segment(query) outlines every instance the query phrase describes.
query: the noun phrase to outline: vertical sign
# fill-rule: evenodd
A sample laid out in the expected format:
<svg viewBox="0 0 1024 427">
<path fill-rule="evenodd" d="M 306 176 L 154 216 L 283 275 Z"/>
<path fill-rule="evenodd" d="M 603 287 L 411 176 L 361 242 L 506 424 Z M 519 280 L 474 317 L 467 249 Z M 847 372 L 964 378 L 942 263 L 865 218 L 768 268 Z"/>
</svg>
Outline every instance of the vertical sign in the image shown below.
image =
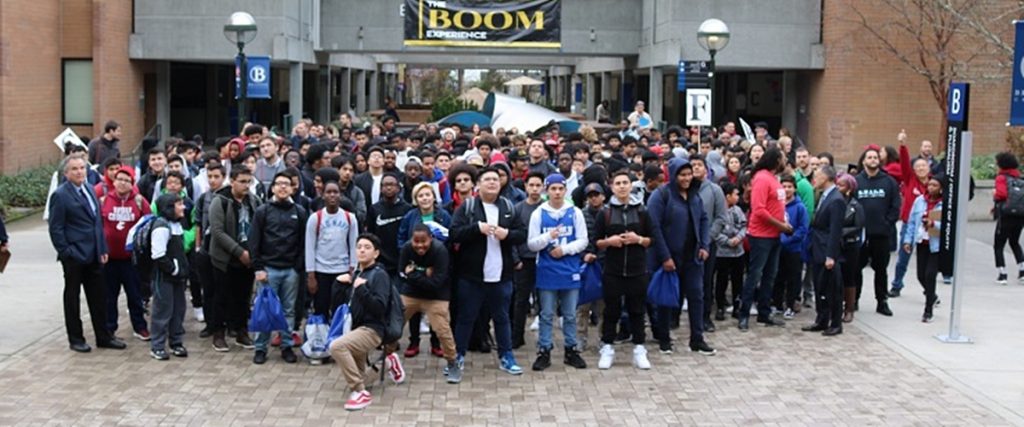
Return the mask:
<svg viewBox="0 0 1024 427">
<path fill-rule="evenodd" d="M 686 92 L 686 76 L 687 68 L 686 61 L 680 60 L 678 64 L 677 81 L 677 92 Z"/>
<path fill-rule="evenodd" d="M 711 114 L 712 100 L 711 89 L 688 89 L 686 92 L 686 126 L 712 126 Z"/>
<path fill-rule="evenodd" d="M 246 60 L 247 76 L 246 98 L 251 99 L 271 99 L 270 89 L 271 69 L 270 63 L 271 59 L 269 56 L 247 56 Z M 239 63 L 240 58 L 236 57 L 236 65 L 235 69 L 236 73 L 236 87 L 235 98 L 237 99 L 240 92 L 241 76 L 238 74 L 241 67 Z"/>
<path fill-rule="evenodd" d="M 966 220 L 970 173 L 971 133 L 967 132 L 969 113 L 969 85 L 965 83 L 951 83 L 948 93 L 947 112 L 947 141 L 945 165 L 946 185 L 943 191 L 943 201 L 940 249 L 940 263 L 944 272 L 951 266 L 954 280 L 953 285 L 949 333 L 936 336 L 939 340 L 949 343 L 968 343 L 970 339 L 960 335 L 959 328 L 964 280 Z"/>
<path fill-rule="evenodd" d="M 1009 122 L 1011 126 L 1024 126 L 1024 21 L 1014 21 L 1015 31 L 1014 64 L 1012 71 L 1011 105 L 1010 112 L 1010 118 Z"/>
</svg>

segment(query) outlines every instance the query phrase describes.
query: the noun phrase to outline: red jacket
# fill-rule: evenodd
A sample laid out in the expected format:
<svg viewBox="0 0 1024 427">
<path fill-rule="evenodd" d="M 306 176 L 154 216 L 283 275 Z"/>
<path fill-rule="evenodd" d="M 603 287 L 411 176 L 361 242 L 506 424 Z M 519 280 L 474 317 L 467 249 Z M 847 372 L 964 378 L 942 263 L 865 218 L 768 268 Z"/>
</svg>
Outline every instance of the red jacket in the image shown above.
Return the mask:
<svg viewBox="0 0 1024 427">
<path fill-rule="evenodd" d="M 901 165 L 899 161 L 895 161 L 885 165 L 882 169 L 894 179 L 898 183 L 902 182 L 903 178 L 903 174 L 901 169 Z"/>
<path fill-rule="evenodd" d="M 1007 200 L 1008 196 L 1008 188 L 1006 178 L 1006 174 L 1016 178 L 1021 177 L 1020 172 L 1016 169 L 1000 169 L 996 177 L 995 176 L 993 200 L 998 203 Z"/>
<path fill-rule="evenodd" d="M 126 198 L 119 197 L 116 192 L 111 192 L 101 199 L 101 214 L 103 221 L 104 232 L 107 242 L 110 260 L 127 260 L 131 258 L 131 254 L 125 250 L 126 239 L 129 231 L 142 216 L 151 213 L 151 209 L 146 199 L 138 193 L 138 190 L 134 189 Z"/>
<path fill-rule="evenodd" d="M 905 145 L 901 145 L 900 152 L 901 181 L 898 181 L 900 185 L 902 201 L 901 202 L 900 218 L 905 224 L 908 220 L 909 214 L 917 197 L 921 195 L 927 194 L 927 182 L 922 183 L 917 177 L 913 170 L 912 163 L 910 158 L 909 151 Z"/>
</svg>

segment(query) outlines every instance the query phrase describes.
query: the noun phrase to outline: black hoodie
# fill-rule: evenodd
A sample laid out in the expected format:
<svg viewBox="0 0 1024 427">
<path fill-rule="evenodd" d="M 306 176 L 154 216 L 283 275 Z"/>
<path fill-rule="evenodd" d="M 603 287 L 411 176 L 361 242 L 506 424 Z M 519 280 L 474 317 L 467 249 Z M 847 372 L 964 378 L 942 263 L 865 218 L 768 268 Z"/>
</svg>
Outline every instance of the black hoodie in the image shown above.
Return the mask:
<svg viewBox="0 0 1024 427">
<path fill-rule="evenodd" d="M 617 198 L 613 197 L 609 205 L 602 210 L 599 217 L 595 218 L 595 229 L 592 240 L 595 241 L 632 231 L 641 236 L 651 238 L 651 219 L 645 207 L 638 201 L 631 198 L 627 204 L 622 204 Z M 609 247 L 605 248 L 604 273 L 626 277 L 641 276 L 647 272 L 647 249 L 640 244 L 633 245 L 625 245 L 621 248 Z"/>
<path fill-rule="evenodd" d="M 157 212 L 157 217 L 154 221 L 154 230 L 164 228 L 168 230 L 168 240 L 159 243 L 160 237 L 152 237 L 151 248 L 154 254 L 163 253 L 159 257 L 154 259 L 156 267 L 154 273 L 158 281 L 176 280 L 181 281 L 188 277 L 189 269 L 188 259 L 185 253 L 183 231 L 179 220 L 175 220 L 175 204 L 181 198 L 173 194 L 163 194 L 156 200 Z"/>
<path fill-rule="evenodd" d="M 386 271 L 396 275 L 399 255 L 398 237 L 400 225 L 405 215 L 414 207 L 397 196 L 394 203 L 389 203 L 382 197 L 380 201 L 372 206 L 368 214 L 366 230 L 375 235 L 381 240 L 381 249 L 378 261 Z"/>
<path fill-rule="evenodd" d="M 863 208 L 866 219 L 865 230 L 868 236 L 895 236 L 895 225 L 899 218 L 901 203 L 901 196 L 899 186 L 891 176 L 880 169 L 874 177 L 869 177 L 866 172 L 862 172 L 856 176 L 857 186 L 855 197 Z"/>
<path fill-rule="evenodd" d="M 305 248 L 304 244 L 305 232 L 308 214 L 304 208 L 292 202 L 290 198 L 283 201 L 275 199 L 258 207 L 253 217 L 252 224 L 248 235 L 252 266 L 255 271 L 264 270 L 267 266 L 280 269 L 293 268 L 297 271 L 303 271 Z"/>
<path fill-rule="evenodd" d="M 432 239 L 430 247 L 422 257 L 413 250 L 411 241 L 402 247 L 398 265 L 403 283 L 401 294 L 412 298 L 432 300 L 450 300 L 451 286 L 449 280 L 449 259 L 448 252 L 443 243 L 436 239 Z M 406 267 L 411 265 L 414 269 L 410 272 L 406 273 Z M 431 268 L 431 274 L 427 275 L 427 268 Z"/>
<path fill-rule="evenodd" d="M 606 201 L 613 195 L 607 185 L 608 176 L 607 169 L 602 165 L 595 164 L 586 168 L 583 173 L 582 181 L 574 190 L 571 195 L 574 206 L 586 206 L 586 196 L 584 193 L 586 186 L 592 183 L 597 183 L 601 185 L 605 193 Z"/>
</svg>

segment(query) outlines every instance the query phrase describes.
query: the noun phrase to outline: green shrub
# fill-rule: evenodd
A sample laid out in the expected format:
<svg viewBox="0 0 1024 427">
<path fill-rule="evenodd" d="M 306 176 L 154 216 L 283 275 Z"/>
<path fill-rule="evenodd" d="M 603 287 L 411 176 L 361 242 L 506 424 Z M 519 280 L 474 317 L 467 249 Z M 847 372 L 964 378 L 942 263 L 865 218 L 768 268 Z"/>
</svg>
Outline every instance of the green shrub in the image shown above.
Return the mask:
<svg viewBox="0 0 1024 427">
<path fill-rule="evenodd" d="M 479 107 L 474 102 L 460 99 L 454 96 L 445 96 L 433 103 L 431 109 L 431 115 L 428 121 L 436 121 L 456 112 L 471 110 L 472 111 L 479 111 Z"/>
<path fill-rule="evenodd" d="M 40 207 L 45 205 L 51 179 L 53 173 L 58 166 L 54 164 L 27 170 L 12 176 L 0 176 L 0 205 L 7 207 Z"/>
<path fill-rule="evenodd" d="M 971 174 L 974 179 L 979 180 L 987 180 L 994 179 L 998 170 L 995 161 L 995 154 L 988 154 L 986 155 L 975 155 L 971 160 Z"/>
</svg>

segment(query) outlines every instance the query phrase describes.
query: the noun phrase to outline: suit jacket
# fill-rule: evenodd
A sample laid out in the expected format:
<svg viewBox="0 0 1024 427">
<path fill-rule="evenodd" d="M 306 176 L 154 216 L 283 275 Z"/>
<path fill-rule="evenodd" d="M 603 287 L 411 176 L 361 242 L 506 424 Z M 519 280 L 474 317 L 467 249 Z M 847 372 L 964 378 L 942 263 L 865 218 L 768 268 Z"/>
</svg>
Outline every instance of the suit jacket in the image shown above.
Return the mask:
<svg viewBox="0 0 1024 427">
<path fill-rule="evenodd" d="M 104 235 L 102 219 L 99 212 L 100 204 L 89 187 L 84 187 L 86 196 L 93 200 L 94 208 L 79 194 L 77 188 L 65 180 L 51 196 L 49 205 L 48 226 L 51 240 L 60 261 L 87 264 L 99 262 L 101 256 L 109 253 Z"/>
<path fill-rule="evenodd" d="M 844 213 L 846 208 L 845 200 L 836 187 L 828 195 L 819 205 L 811 225 L 811 236 L 810 249 L 812 262 L 816 264 L 824 264 L 827 258 L 831 258 L 837 262 L 843 261 L 841 249 Z"/>
</svg>

